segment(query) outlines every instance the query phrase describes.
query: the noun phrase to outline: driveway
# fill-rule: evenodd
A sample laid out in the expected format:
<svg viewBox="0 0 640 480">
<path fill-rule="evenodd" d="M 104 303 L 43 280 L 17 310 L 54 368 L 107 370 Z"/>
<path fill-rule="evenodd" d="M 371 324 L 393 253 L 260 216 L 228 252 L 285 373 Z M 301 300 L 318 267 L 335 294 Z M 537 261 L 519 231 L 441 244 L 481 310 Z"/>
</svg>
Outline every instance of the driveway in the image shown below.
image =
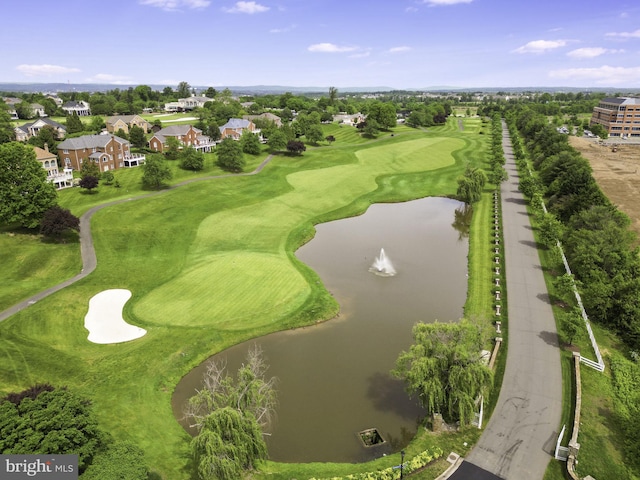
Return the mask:
<svg viewBox="0 0 640 480">
<path fill-rule="evenodd" d="M 562 399 L 562 383 L 560 353 L 555 323 L 532 230 L 526 208 L 526 201 L 518 190 L 518 175 L 507 129 L 503 123 L 503 145 L 509 177 L 501 186 L 504 244 L 508 298 L 508 348 L 506 369 L 497 405 L 478 443 L 464 461 L 506 480 L 541 480 L 553 454 L 560 427 Z M 471 477 L 453 476 L 450 478 L 477 478 Z"/>
</svg>

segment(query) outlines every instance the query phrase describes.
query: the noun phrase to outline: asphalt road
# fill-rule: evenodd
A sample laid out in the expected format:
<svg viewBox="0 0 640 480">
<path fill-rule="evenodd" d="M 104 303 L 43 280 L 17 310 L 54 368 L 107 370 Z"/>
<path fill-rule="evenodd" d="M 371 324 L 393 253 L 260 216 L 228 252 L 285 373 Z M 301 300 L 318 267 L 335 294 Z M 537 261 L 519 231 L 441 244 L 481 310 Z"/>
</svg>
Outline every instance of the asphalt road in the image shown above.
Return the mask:
<svg viewBox="0 0 640 480">
<path fill-rule="evenodd" d="M 507 480 L 541 480 L 553 453 L 560 427 L 562 399 L 562 382 L 559 344 L 553 315 L 524 198 L 518 190 L 518 177 L 508 132 L 503 124 L 503 145 L 509 177 L 501 186 L 504 249 L 508 298 L 508 342 L 507 363 L 498 403 L 478 443 L 467 457 L 465 461 Z"/>
</svg>

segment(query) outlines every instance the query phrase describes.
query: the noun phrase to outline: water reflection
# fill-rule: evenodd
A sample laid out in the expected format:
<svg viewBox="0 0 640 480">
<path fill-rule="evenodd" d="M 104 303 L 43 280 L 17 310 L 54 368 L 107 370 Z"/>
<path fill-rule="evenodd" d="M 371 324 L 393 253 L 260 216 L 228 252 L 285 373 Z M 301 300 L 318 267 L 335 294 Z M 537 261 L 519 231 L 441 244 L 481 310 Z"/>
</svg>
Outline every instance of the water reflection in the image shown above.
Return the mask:
<svg viewBox="0 0 640 480">
<path fill-rule="evenodd" d="M 461 317 L 466 294 L 467 241 L 459 241 L 459 232 L 451 227 L 451 217 L 462 204 L 454 200 L 439 198 L 429 198 L 406 203 L 373 205 L 363 216 L 318 225 L 315 238 L 297 251 L 297 256 L 317 272 L 341 306 L 340 317 L 316 326 L 273 334 L 232 347 L 216 356 L 227 361 L 229 371 L 237 371 L 250 345 L 257 342 L 264 352 L 269 369 L 268 375 L 279 378 L 277 419 L 267 439 L 270 458 L 277 461 L 294 462 L 328 461 L 337 462 L 362 462 L 403 448 L 412 437 L 424 412 L 417 403 L 406 395 L 403 383 L 391 377 L 390 373 L 400 352 L 410 347 L 412 326 L 418 321 L 455 320 Z M 198 386 L 202 375 L 196 368 L 181 381 L 174 394 L 174 412 L 180 418 L 182 406 Z M 373 276 L 368 270 L 382 246 L 393 260 L 397 275 L 392 277 Z M 384 445 L 366 448 L 361 444 L 356 432 L 375 427 L 387 441 Z"/>
<path fill-rule="evenodd" d="M 459 232 L 458 240 L 462 240 L 469 237 L 469 232 L 473 213 L 473 209 L 472 205 L 464 204 L 454 210 L 454 221 L 451 226 Z"/>
</svg>

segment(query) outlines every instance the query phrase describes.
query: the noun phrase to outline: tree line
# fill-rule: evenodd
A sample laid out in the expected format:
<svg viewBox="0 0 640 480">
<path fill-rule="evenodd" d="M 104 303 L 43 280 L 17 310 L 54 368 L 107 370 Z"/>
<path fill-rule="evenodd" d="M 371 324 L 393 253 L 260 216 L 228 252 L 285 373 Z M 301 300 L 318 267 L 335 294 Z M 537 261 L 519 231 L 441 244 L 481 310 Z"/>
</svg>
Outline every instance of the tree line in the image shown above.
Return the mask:
<svg viewBox="0 0 640 480">
<path fill-rule="evenodd" d="M 550 248 L 556 239 L 561 241 L 568 261 L 577 281 L 586 311 L 591 319 L 617 332 L 628 347 L 636 350 L 640 349 L 640 254 L 636 236 L 629 228 L 631 220 L 614 206 L 600 189 L 594 178 L 588 161 L 569 145 L 566 135 L 559 134 L 546 118 L 527 108 L 513 110 L 508 119 L 518 131 L 523 140 L 516 139 L 513 145 L 517 161 L 524 162 L 529 158 L 536 174 L 522 178 L 520 189 L 534 203 L 542 199 L 546 204 L 549 212 L 543 222 L 543 228 Z"/>
</svg>

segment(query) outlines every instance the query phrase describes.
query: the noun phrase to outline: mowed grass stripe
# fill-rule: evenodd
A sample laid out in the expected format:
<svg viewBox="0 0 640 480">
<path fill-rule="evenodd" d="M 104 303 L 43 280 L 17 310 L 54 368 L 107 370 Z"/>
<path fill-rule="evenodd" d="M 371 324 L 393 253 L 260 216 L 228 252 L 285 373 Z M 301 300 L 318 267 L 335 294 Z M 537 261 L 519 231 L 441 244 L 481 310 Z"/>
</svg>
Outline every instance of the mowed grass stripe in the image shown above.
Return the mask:
<svg viewBox="0 0 640 480">
<path fill-rule="evenodd" d="M 199 228 L 185 268 L 175 279 L 160 286 L 136 304 L 134 312 L 143 322 L 179 325 L 207 325 L 222 328 L 239 328 L 273 322 L 272 317 L 279 318 L 298 309 L 310 291 L 306 281 L 289 261 L 285 251 L 287 234 L 298 225 L 320 214 L 353 202 L 357 198 L 377 188 L 376 179 L 379 175 L 402 171 L 407 172 L 441 168 L 455 163 L 450 150 L 463 147 L 464 142 L 456 139 L 425 138 L 357 151 L 358 163 L 296 173 L 286 176 L 294 191 L 292 191 L 256 205 L 217 213 L 203 220 Z M 272 246 L 275 257 L 259 256 L 254 251 L 263 249 L 265 244 Z"/>
<path fill-rule="evenodd" d="M 310 288 L 297 270 L 291 266 L 288 260 L 279 256 L 248 252 L 241 254 L 223 254 L 201 259 L 201 264 L 184 272 L 173 280 L 154 290 L 135 305 L 134 312 L 137 316 L 148 323 L 193 326 L 213 326 L 226 329 L 241 329 L 254 328 L 278 319 L 301 306 L 310 292 Z"/>
</svg>

